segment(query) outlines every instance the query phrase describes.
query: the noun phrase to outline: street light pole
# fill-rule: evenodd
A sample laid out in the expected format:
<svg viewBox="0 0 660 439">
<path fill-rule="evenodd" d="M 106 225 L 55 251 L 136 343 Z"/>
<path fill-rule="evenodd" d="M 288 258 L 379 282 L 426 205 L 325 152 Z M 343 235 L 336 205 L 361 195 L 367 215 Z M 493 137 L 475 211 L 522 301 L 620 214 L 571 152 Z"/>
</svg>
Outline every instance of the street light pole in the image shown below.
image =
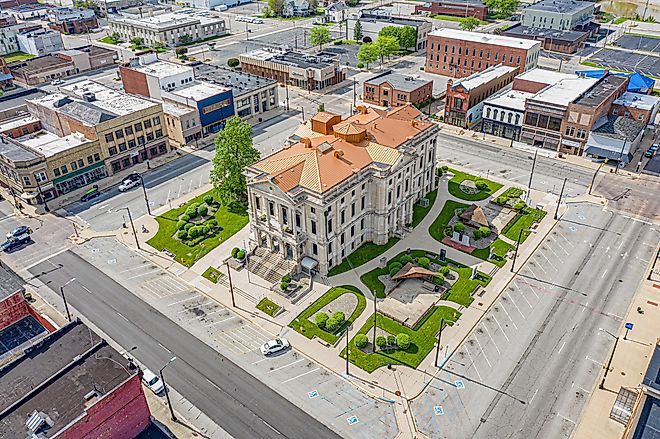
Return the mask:
<svg viewBox="0 0 660 439">
<path fill-rule="evenodd" d="M 231 277 L 230 268 L 228 262 L 226 262 L 226 263 L 228 278 L 230 286 L 230 291 L 232 303 L 232 307 L 236 308 L 235 301 L 233 287 L 233 285 Z"/>
<path fill-rule="evenodd" d="M 50 210 L 48 206 L 47 201 L 44 196 L 41 188 L 39 180 L 35 177 L 35 180 L 37 184 L 38 192 L 42 201 L 43 201 L 44 207 L 45 212 L 50 212 Z"/>
<path fill-rule="evenodd" d="M 621 164 L 622 159 L 624 150 L 627 142 L 627 138 L 624 138 L 624 142 L 621 149 L 619 154 L 619 158 L 615 169 L 615 174 L 618 174 L 618 170 Z"/>
<path fill-rule="evenodd" d="M 515 265 L 516 262 L 518 249 L 520 245 L 521 238 L 523 230 L 521 229 L 519 233 L 519 235 L 516 246 L 513 260 L 510 272 L 514 272 L 515 268 L 514 269 Z"/>
<path fill-rule="evenodd" d="M 289 97 L 288 84 L 288 80 L 285 80 L 285 84 L 286 100 L 286 110 L 288 113 L 289 109 Z M 303 118 L 304 120 L 304 117 Z"/>
<path fill-rule="evenodd" d="M 346 362 L 345 367 L 347 377 L 349 374 L 349 338 L 350 322 L 346 329 Z"/>
<path fill-rule="evenodd" d="M 536 149 L 535 153 L 531 170 L 528 187 L 527 202 L 529 205 L 529 201 L 531 197 L 531 192 L 533 175 L 538 152 Z"/>
<path fill-rule="evenodd" d="M 64 287 L 76 280 L 75 276 L 74 278 L 72 278 L 64 284 L 60 286 L 60 290 L 61 296 L 62 297 L 65 308 L 66 313 L 68 322 L 71 322 L 71 317 L 70 313 L 64 292 Z"/>
<path fill-rule="evenodd" d="M 435 360 L 435 366 L 438 367 L 439 354 L 441 343 L 441 336 L 444 324 L 444 318 L 441 318 L 441 321 L 438 336 L 436 351 Z"/>
<path fill-rule="evenodd" d="M 149 202 L 147 195 L 146 189 L 142 175 L 140 175 L 140 181 L 143 191 L 148 214 L 151 216 L 151 214 Z"/>
<path fill-rule="evenodd" d="M 598 173 L 604 164 L 605 162 L 604 160 L 597 169 L 594 174 L 590 185 L 588 193 L 590 196 L 595 183 L 595 179 L 596 179 Z"/>
<path fill-rule="evenodd" d="M 356 82 L 354 77 L 353 80 L 353 108 L 356 108 Z"/>
<path fill-rule="evenodd" d="M 619 338 L 618 336 L 615 336 L 609 332 L 601 329 L 604 332 L 611 336 L 615 339 L 615 343 L 610 355 L 607 365 L 605 369 L 604 375 L 600 384 L 599 385 L 599 389 L 604 390 L 605 388 L 605 381 L 612 363 L 615 351 L 618 344 Z"/>
<path fill-rule="evenodd" d="M 137 235 L 132 218 L 132 216 L 128 207 L 122 207 L 124 208 L 119 208 L 125 210 L 128 212 L 128 215 L 131 226 L 135 240 L 137 249 L 141 249 L 139 243 L 139 241 Z"/>
<path fill-rule="evenodd" d="M 374 308 L 373 337 L 373 341 L 372 352 L 375 353 L 376 351 L 376 336 L 377 316 L 377 306 L 376 295 L 377 294 L 373 293 L 374 299 Z"/>
<path fill-rule="evenodd" d="M 160 367 L 159 373 L 164 389 L 171 416 L 171 420 L 174 422 L 177 422 L 177 419 L 174 413 L 170 398 L 168 389 L 164 379 L 163 372 L 164 369 L 178 357 L 174 356 L 161 368 Z"/>
<path fill-rule="evenodd" d="M 562 185 L 559 198 L 554 216 L 554 219 L 557 220 L 558 218 L 558 213 L 559 207 L 561 203 L 561 198 L 562 200 L 563 193 L 567 179 L 568 178 L 565 178 Z"/>
<path fill-rule="evenodd" d="M 249 264 L 249 250 L 246 244 L 245 240 L 243 241 L 245 252 L 246 250 L 246 261 L 247 277 L 248 283 L 251 283 L 250 277 Z"/>
</svg>

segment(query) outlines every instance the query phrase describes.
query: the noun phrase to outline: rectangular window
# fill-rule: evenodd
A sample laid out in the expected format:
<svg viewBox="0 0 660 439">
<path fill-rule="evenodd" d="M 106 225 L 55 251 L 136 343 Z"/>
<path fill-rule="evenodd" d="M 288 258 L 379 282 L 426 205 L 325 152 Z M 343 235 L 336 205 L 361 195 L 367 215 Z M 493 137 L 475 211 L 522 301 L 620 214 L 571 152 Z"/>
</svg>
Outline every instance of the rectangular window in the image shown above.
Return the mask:
<svg viewBox="0 0 660 439">
<path fill-rule="evenodd" d="M 60 170 L 59 168 L 54 168 L 53 171 L 55 177 L 57 177 L 61 175 Z"/>
<path fill-rule="evenodd" d="M 138 132 L 142 131 L 142 125 L 139 121 L 138 123 L 134 124 L 135 131 Z"/>
<path fill-rule="evenodd" d="M 83 168 L 84 166 L 84 161 L 81 159 L 79 159 L 78 162 L 78 166 L 79 168 Z"/>
<path fill-rule="evenodd" d="M 283 224 L 287 225 L 288 223 L 288 211 L 286 207 L 282 207 L 282 220 Z"/>
<path fill-rule="evenodd" d="M 66 165 L 62 165 L 60 169 L 62 174 L 66 174 L 68 173 L 68 169 Z"/>
<path fill-rule="evenodd" d="M 93 158 L 90 154 L 90 156 L 87 156 L 87 162 L 89 165 L 93 164 Z"/>
<path fill-rule="evenodd" d="M 311 220 L 311 233 L 315 235 L 316 235 L 317 231 L 316 225 L 316 221 L 315 220 Z"/>
<path fill-rule="evenodd" d="M 117 146 L 119 146 L 119 151 L 122 152 L 127 150 L 127 148 L 126 143 L 121 143 Z"/>
<path fill-rule="evenodd" d="M 105 140 L 106 142 L 110 142 L 114 141 L 114 137 L 112 133 L 109 133 L 105 135 Z"/>
<path fill-rule="evenodd" d="M 163 134 L 162 129 L 157 129 L 159 130 L 156 130 L 155 134 L 157 138 L 159 138 L 163 136 Z"/>
<path fill-rule="evenodd" d="M 151 141 L 155 138 L 153 133 L 149 132 L 150 133 L 147 133 L 146 137 L 147 141 Z"/>
<path fill-rule="evenodd" d="M 138 136 L 137 139 L 138 144 L 141 145 L 145 144 L 145 137 L 143 136 Z"/>
<path fill-rule="evenodd" d="M 317 255 L 318 253 L 318 247 L 316 243 L 313 243 L 312 246 L 312 251 L 314 255 Z"/>
<path fill-rule="evenodd" d="M 260 199 L 259 197 L 255 197 L 255 206 L 256 210 L 260 210 Z"/>
<path fill-rule="evenodd" d="M 94 156 L 94 161 L 96 162 L 100 161 L 100 155 L 99 153 L 95 153 Z"/>
<path fill-rule="evenodd" d="M 274 205 L 272 202 L 269 202 L 269 215 L 274 216 L 275 212 Z"/>
<path fill-rule="evenodd" d="M 361 210 L 364 210 L 365 208 L 366 198 L 363 196 L 361 199 Z"/>
<path fill-rule="evenodd" d="M 351 206 L 351 216 L 354 217 L 355 215 L 355 206 L 356 208 L 354 201 Z"/>
<path fill-rule="evenodd" d="M 352 238 L 355 234 L 355 226 L 353 225 L 350 230 L 351 236 Z"/>
<path fill-rule="evenodd" d="M 31 180 L 29 176 L 23 176 L 23 184 L 26 186 L 30 186 L 31 184 Z"/>
<path fill-rule="evenodd" d="M 361 231 L 362 230 L 364 230 L 365 226 L 365 220 L 363 217 L 360 222 Z"/>
<path fill-rule="evenodd" d="M 132 135 L 133 133 L 133 128 L 130 126 L 128 126 L 124 128 L 125 134 L 128 135 Z"/>
<path fill-rule="evenodd" d="M 388 205 L 391 204 L 392 200 L 392 193 L 390 192 L 388 192 Z"/>
<path fill-rule="evenodd" d="M 295 223 L 296 227 L 300 228 L 301 226 L 301 217 L 299 213 L 296 213 L 295 216 Z"/>
<path fill-rule="evenodd" d="M 117 148 L 113 146 L 108 149 L 108 152 L 110 156 L 113 156 L 117 154 Z"/>
<path fill-rule="evenodd" d="M 332 232 L 332 220 L 330 219 L 328 219 L 327 224 L 327 232 L 330 233 Z"/>
<path fill-rule="evenodd" d="M 146 121 L 145 119 L 143 123 L 145 128 L 151 128 L 152 126 L 151 120 L 147 119 Z"/>
<path fill-rule="evenodd" d="M 136 145 L 136 141 L 131 139 L 131 140 L 128 141 L 128 147 L 130 148 L 134 148 Z"/>
</svg>

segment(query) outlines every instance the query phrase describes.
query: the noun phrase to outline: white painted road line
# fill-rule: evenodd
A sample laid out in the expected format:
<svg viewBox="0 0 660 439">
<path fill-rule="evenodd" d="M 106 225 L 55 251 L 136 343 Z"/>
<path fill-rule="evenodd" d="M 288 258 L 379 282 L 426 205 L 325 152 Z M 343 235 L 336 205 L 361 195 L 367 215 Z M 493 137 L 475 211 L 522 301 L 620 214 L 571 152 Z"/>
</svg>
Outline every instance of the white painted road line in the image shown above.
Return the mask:
<svg viewBox="0 0 660 439">
<path fill-rule="evenodd" d="M 237 316 L 233 315 L 225 319 L 211 323 L 207 325 L 205 326 L 208 327 L 233 319 Z"/>
<path fill-rule="evenodd" d="M 127 322 L 129 322 L 129 321 L 125 316 L 120 313 L 116 311 L 117 312 L 115 313 Z"/>
<path fill-rule="evenodd" d="M 525 315 L 523 314 L 515 302 L 508 293 L 505 293 L 506 297 L 511 301 L 514 306 L 518 311 L 523 318 L 524 319 L 526 319 Z"/>
<path fill-rule="evenodd" d="M 512 319 L 510 315 L 506 309 L 503 305 L 503 303 L 500 303 L 500 305 L 502 309 L 505 313 L 509 319 L 512 323 L 515 329 L 518 330 L 518 328 L 514 321 Z"/>
<path fill-rule="evenodd" d="M 171 354 L 172 352 L 167 348 L 160 343 L 157 344 L 166 351 Z"/>
<path fill-rule="evenodd" d="M 573 424 L 576 424 L 576 422 L 570 419 L 565 417 L 558 413 L 557 416 Z"/>
<path fill-rule="evenodd" d="M 529 401 L 528 404 L 531 404 L 535 397 L 538 392 L 538 389 L 536 389 L 532 397 Z"/>
<path fill-rule="evenodd" d="M 492 368 L 492 365 L 488 359 L 486 355 L 485 351 L 482 346 L 475 334 L 475 337 L 474 337 L 477 342 L 485 360 L 487 361 L 488 366 Z"/>
<path fill-rule="evenodd" d="M 533 309 L 533 307 L 530 302 L 529 302 L 525 296 L 525 294 L 521 293 L 523 292 L 519 290 L 520 294 L 520 295 L 523 299 L 528 305 L 531 308 L 529 309 Z"/>
<path fill-rule="evenodd" d="M 483 326 L 487 333 L 490 339 L 493 344 L 499 355 L 501 355 L 501 352 L 498 347 L 494 340 L 485 324 L 483 324 Z"/>
<path fill-rule="evenodd" d="M 285 368 L 303 361 L 305 361 L 304 357 L 300 359 L 287 364 L 271 370 L 267 373 L 270 373 L 278 371 Z"/>
<path fill-rule="evenodd" d="M 503 329 L 503 328 L 500 324 L 495 315 L 493 314 L 492 316 L 498 326 L 505 338 L 506 338 L 507 342 L 510 342 L 510 340 Z"/>
<path fill-rule="evenodd" d="M 473 358 L 469 351 L 468 347 L 464 345 L 466 352 L 470 358 L 471 364 L 476 372 L 479 379 L 481 381 L 483 380 L 477 368 Z"/>
<path fill-rule="evenodd" d="M 560 348 L 557 353 L 560 354 L 564 347 L 566 343 L 565 341 Z"/>
<path fill-rule="evenodd" d="M 320 369 L 318 367 L 314 369 L 301 374 L 288 379 L 280 383 L 283 384 L 284 384 L 291 381 L 301 377 L 312 373 Z"/>
<path fill-rule="evenodd" d="M 602 363 L 590 358 L 590 357 L 587 356 L 584 358 L 596 364 L 601 367 L 603 366 Z"/>
<path fill-rule="evenodd" d="M 172 306 L 185 302 L 196 299 L 196 298 L 203 297 L 199 294 L 196 294 L 195 296 L 177 301 L 169 304 L 166 306 Z"/>
<path fill-rule="evenodd" d="M 252 363 L 252 365 L 255 365 L 261 363 L 261 362 L 269 360 L 269 359 L 270 358 L 266 357 L 264 358 Z"/>
</svg>

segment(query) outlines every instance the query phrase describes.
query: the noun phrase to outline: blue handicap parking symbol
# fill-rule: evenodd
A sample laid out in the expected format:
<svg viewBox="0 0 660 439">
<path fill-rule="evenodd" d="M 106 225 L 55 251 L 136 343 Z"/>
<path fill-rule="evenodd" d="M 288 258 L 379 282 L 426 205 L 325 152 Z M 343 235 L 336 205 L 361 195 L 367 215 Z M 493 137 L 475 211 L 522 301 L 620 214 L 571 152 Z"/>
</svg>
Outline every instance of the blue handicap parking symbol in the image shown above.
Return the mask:
<svg viewBox="0 0 660 439">
<path fill-rule="evenodd" d="M 354 415 L 348 418 L 347 417 L 347 421 L 349 425 L 354 425 L 358 423 L 359 421 L 358 417 Z"/>
<path fill-rule="evenodd" d="M 308 392 L 309 398 L 311 399 L 315 398 L 319 396 L 319 394 L 317 390 L 313 390 Z"/>
<path fill-rule="evenodd" d="M 439 415 L 444 415 L 444 412 L 442 406 L 434 406 L 434 412 L 436 416 Z"/>
<path fill-rule="evenodd" d="M 465 388 L 464 384 L 462 380 L 456 380 L 455 383 L 456 388 L 459 389 L 463 389 Z"/>
</svg>

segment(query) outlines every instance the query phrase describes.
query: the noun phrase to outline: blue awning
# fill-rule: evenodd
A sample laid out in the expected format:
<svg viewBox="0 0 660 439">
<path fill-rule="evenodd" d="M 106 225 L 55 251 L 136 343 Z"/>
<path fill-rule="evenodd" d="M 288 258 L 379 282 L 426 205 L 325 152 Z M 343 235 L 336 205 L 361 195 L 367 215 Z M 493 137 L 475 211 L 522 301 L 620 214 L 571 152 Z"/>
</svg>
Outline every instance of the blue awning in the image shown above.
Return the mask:
<svg viewBox="0 0 660 439">
<path fill-rule="evenodd" d="M 13 79 L 13 76 L 10 74 L 6 74 L 0 73 L 0 81 L 4 81 Z"/>
<path fill-rule="evenodd" d="M 620 151 L 615 151 L 603 148 L 591 146 L 585 149 L 585 154 L 599 158 L 606 158 L 610 160 L 619 161 Z M 622 162 L 628 163 L 633 159 L 633 155 L 629 153 L 625 154 L 621 157 Z"/>
</svg>

